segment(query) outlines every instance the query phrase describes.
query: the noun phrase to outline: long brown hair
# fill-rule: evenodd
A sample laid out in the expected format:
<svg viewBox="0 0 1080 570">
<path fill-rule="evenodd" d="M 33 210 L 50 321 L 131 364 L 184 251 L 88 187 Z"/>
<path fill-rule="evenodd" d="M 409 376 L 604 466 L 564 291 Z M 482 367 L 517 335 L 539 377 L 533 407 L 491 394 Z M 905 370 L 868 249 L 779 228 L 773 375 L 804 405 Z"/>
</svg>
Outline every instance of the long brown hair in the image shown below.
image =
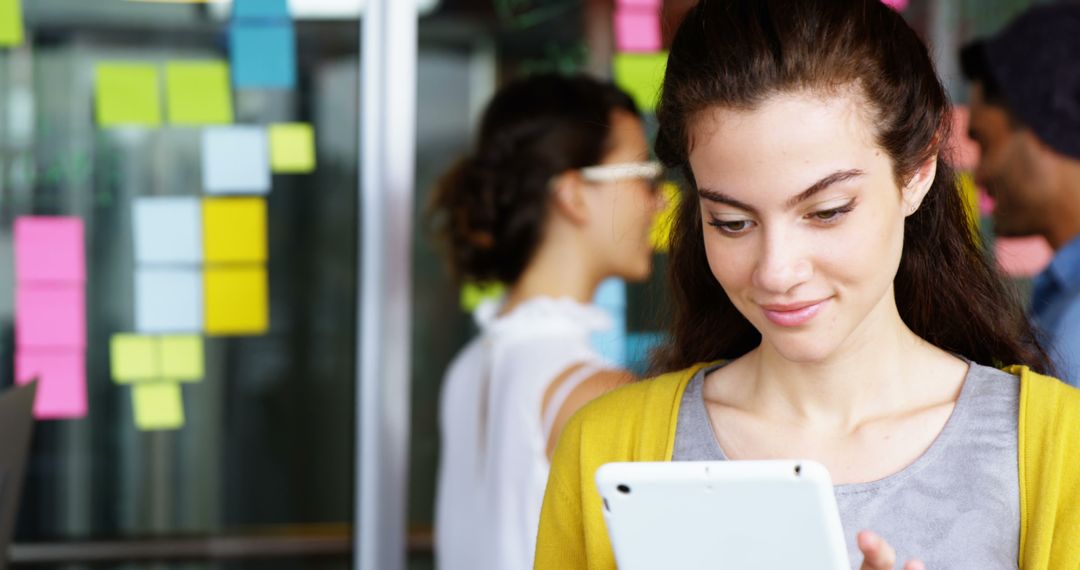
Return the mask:
<svg viewBox="0 0 1080 570">
<path fill-rule="evenodd" d="M 688 162 L 690 126 L 696 115 L 709 108 L 753 109 L 771 95 L 799 90 L 829 91 L 856 85 L 870 106 L 877 126 L 876 142 L 892 158 L 897 183 L 908 181 L 919 165 L 938 153 L 937 178 L 917 212 L 906 218 L 903 252 L 894 287 L 899 315 L 913 332 L 936 346 L 987 365 L 1026 364 L 1046 373 L 1053 370 L 1010 286 L 997 273 L 970 227 L 954 172 L 942 157 L 948 134 L 950 105 L 926 48 L 902 17 L 878 0 L 701 0 L 686 16 L 673 40 L 657 113 L 659 127 L 655 151 L 666 166 L 680 169 L 688 182 L 671 234 L 669 275 L 674 307 L 668 343 L 652 355 L 656 371 L 683 368 L 697 362 L 737 358 L 759 345 L 761 334 L 739 313 L 712 274 L 707 261 L 697 188 Z"/>
</svg>

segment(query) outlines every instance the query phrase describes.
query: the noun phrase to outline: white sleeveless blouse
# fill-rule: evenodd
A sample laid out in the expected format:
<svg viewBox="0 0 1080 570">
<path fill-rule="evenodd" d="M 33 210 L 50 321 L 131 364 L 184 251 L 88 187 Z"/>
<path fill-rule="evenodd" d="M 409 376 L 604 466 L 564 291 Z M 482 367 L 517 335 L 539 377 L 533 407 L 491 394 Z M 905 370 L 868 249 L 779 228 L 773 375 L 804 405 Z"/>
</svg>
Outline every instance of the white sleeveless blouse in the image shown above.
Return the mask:
<svg viewBox="0 0 1080 570">
<path fill-rule="evenodd" d="M 444 376 L 440 406 L 441 455 L 435 514 L 435 566 L 441 570 L 523 570 L 532 568 L 540 510 L 549 470 L 545 449 L 551 427 L 557 412 L 573 388 L 602 368 L 611 368 L 590 345 L 590 334 L 612 327 L 611 318 L 601 309 L 564 298 L 536 298 L 521 304 L 510 313 L 498 318 L 499 302 L 481 304 L 474 315 L 482 332 L 457 355 Z M 550 403 L 547 412 L 541 417 L 544 396 L 554 379 L 576 364 L 584 364 L 562 383 Z"/>
</svg>

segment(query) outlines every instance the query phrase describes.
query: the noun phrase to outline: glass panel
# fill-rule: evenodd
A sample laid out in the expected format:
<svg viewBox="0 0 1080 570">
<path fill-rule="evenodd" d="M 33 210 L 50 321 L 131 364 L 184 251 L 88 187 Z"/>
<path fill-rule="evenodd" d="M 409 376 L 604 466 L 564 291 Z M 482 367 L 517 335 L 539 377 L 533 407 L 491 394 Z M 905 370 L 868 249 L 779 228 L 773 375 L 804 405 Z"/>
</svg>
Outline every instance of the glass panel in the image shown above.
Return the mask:
<svg viewBox="0 0 1080 570">
<path fill-rule="evenodd" d="M 18 542 L 248 534 L 348 536 L 353 514 L 355 344 L 356 340 L 359 33 L 357 20 L 273 20 L 282 37 L 253 39 L 257 60 L 240 61 L 245 49 L 230 44 L 228 12 L 205 5 L 67 0 L 24 1 L 25 44 L 0 50 L 0 310 L 1 384 L 11 385 L 16 358 L 32 351 L 15 336 L 15 289 L 27 287 L 12 271 L 15 221 L 25 216 L 75 216 L 85 224 L 86 347 L 62 349 L 84 355 L 88 409 L 84 417 L 37 422 L 16 534 Z M 109 340 L 117 333 L 140 333 L 162 346 L 162 331 L 189 334 L 204 342 L 204 370 L 191 379 L 161 361 L 149 376 L 118 385 Z M 235 81 L 264 82 L 256 86 L 235 85 L 223 74 L 220 94 L 233 111 L 232 126 L 247 126 L 256 135 L 208 155 L 225 159 L 215 167 L 205 161 L 203 136 L 215 127 L 181 124 L 180 106 L 194 122 L 214 120 L 213 75 L 189 78 L 169 72 L 178 61 L 231 62 Z M 184 218 L 173 208 L 135 235 L 136 204 L 159 203 L 162 197 L 187 197 L 196 218 Z M 184 231 L 206 239 L 192 249 L 202 259 L 134 254 L 152 245 L 180 249 Z M 271 124 L 308 123 L 314 131 L 315 166 L 304 164 L 304 133 L 274 131 Z M 105 62 L 140 65 L 148 71 L 150 96 L 132 68 L 122 68 L 113 91 L 106 93 Z M 245 195 L 239 206 L 215 209 L 200 200 L 229 200 L 260 187 L 272 158 L 275 170 L 266 194 Z M 182 403 L 182 428 L 142 430 L 135 421 L 166 423 Z M 181 402 L 169 401 L 169 390 L 153 394 L 138 387 L 153 382 L 177 385 Z M 202 298 L 203 322 L 184 322 L 199 312 L 184 304 L 187 295 Z M 160 124 L 112 127 L 102 122 L 145 120 L 158 116 Z M 294 72 L 295 85 L 266 86 Z M 181 364 L 194 362 L 189 353 L 180 352 Z M 281 75 L 266 71 L 284 61 Z M 197 284 L 184 290 L 184 274 Z M 212 170 L 224 178 L 203 180 Z"/>
</svg>

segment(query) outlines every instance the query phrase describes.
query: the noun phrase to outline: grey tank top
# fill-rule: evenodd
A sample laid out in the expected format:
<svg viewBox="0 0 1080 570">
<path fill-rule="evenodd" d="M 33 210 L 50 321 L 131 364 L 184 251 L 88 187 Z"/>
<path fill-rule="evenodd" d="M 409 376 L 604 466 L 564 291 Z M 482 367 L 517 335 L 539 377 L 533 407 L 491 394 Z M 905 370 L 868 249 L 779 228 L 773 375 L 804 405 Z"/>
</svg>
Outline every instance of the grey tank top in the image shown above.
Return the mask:
<svg viewBox="0 0 1080 570">
<path fill-rule="evenodd" d="M 865 528 L 879 533 L 896 549 L 898 566 L 910 558 L 920 558 L 928 569 L 1016 569 L 1018 565 L 1020 520 L 1019 506 L 1018 449 L 1019 378 L 1008 373 L 971 363 L 953 412 L 927 451 L 905 469 L 874 482 L 838 485 L 834 488 L 852 567 L 857 570 L 863 560 L 855 542 L 856 534 Z M 673 461 L 706 461 L 727 460 L 712 430 L 703 397 L 704 376 L 719 366 L 698 371 L 684 393 L 678 414 Z"/>
</svg>

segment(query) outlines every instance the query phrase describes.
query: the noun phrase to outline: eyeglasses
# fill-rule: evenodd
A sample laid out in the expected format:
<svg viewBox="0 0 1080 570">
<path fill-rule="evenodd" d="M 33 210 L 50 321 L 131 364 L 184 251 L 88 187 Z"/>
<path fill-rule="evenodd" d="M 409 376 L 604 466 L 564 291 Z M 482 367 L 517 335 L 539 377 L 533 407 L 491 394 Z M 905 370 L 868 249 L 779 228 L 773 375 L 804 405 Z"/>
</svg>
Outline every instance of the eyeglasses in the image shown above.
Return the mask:
<svg viewBox="0 0 1080 570">
<path fill-rule="evenodd" d="M 643 179 L 654 184 L 662 177 L 664 169 L 662 165 L 655 161 L 624 163 L 601 165 L 586 167 L 580 170 L 582 177 L 585 181 L 597 183 L 612 182 L 634 179 Z"/>
</svg>

